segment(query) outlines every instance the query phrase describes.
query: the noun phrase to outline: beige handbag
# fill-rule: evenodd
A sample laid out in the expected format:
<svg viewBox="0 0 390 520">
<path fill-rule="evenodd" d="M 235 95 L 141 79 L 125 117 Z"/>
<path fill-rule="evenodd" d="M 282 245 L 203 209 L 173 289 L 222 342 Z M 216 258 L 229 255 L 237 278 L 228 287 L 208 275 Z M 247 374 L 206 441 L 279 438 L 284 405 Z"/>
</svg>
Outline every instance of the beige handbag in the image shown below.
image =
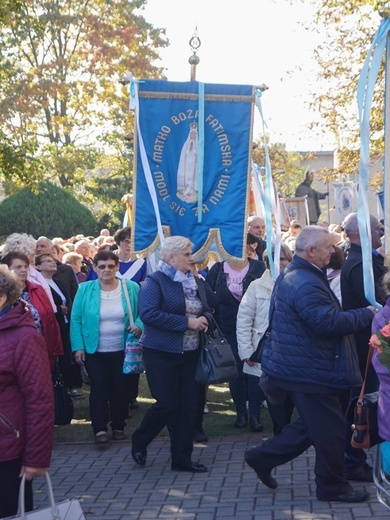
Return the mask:
<svg viewBox="0 0 390 520">
<path fill-rule="evenodd" d="M 56 504 L 54 497 L 51 480 L 47 471 L 45 475 L 50 504 L 50 507 L 41 508 L 25 513 L 25 474 L 22 478 L 19 493 L 19 504 L 17 516 L 8 517 L 4 520 L 80 520 L 86 520 L 85 516 L 82 510 L 78 499 L 69 499 Z"/>
</svg>

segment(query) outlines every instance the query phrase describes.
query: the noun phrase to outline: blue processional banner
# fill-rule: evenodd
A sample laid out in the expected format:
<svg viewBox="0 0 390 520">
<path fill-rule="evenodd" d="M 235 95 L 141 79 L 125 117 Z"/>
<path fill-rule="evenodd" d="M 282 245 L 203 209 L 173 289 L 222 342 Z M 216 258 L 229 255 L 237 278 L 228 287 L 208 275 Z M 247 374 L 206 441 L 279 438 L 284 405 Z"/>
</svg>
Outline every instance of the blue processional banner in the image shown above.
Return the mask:
<svg viewBox="0 0 390 520">
<path fill-rule="evenodd" d="M 255 87 L 239 85 L 202 84 L 195 81 L 187 82 L 172 82 L 156 80 L 147 80 L 138 82 L 138 125 L 136 137 L 135 177 L 133 215 L 133 253 L 145 255 L 155 251 L 159 244 L 159 220 L 165 235 L 184 235 L 194 243 L 193 251 L 199 259 L 206 253 L 214 240 L 222 258 L 243 258 L 245 249 L 251 167 L 252 130 Z M 148 173 L 149 169 L 149 182 L 153 182 L 154 190 L 148 186 Z M 155 216 L 157 205 L 159 217 Z"/>
</svg>

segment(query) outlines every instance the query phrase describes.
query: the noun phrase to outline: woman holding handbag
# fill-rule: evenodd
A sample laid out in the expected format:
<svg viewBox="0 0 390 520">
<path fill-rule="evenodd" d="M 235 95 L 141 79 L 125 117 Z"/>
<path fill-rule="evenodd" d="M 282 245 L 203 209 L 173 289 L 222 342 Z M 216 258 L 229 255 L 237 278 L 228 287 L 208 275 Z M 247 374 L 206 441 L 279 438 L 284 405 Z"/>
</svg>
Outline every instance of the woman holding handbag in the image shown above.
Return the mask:
<svg viewBox="0 0 390 520">
<path fill-rule="evenodd" d="M 244 260 L 236 261 L 229 260 L 215 263 L 211 268 L 207 275 L 206 280 L 210 285 L 215 294 L 217 302 L 215 316 L 217 322 L 233 351 L 236 358 L 239 375 L 237 379 L 229 382 L 229 388 L 236 410 L 237 416 L 234 425 L 237 428 L 244 428 L 248 426 L 248 421 L 246 405 L 247 399 L 247 378 L 243 371 L 243 363 L 240 358 L 238 352 L 236 323 L 238 310 L 240 302 L 251 282 L 260 277 L 265 270 L 265 264 L 261 261 L 250 258 L 245 258 Z M 251 428 L 255 426 L 252 420 Z"/>
<path fill-rule="evenodd" d="M 77 364 L 84 364 L 91 380 L 90 399 L 90 411 L 92 426 L 95 436 L 95 441 L 98 448 L 105 448 L 109 443 L 107 423 L 111 420 L 112 440 L 125 440 L 124 430 L 128 413 L 127 384 L 126 376 L 123 372 L 124 349 L 128 331 L 133 332 L 136 337 L 140 336 L 143 326 L 138 314 L 138 297 L 139 285 L 126 279 L 126 285 L 122 285 L 116 275 L 118 271 L 118 257 L 111 251 L 101 251 L 93 258 L 93 268 L 97 274 L 97 280 L 81 283 L 73 304 L 71 320 L 71 343 Z M 126 298 L 127 294 L 130 302 L 134 325 L 130 326 L 130 319 Z"/>
<path fill-rule="evenodd" d="M 53 389 L 48 359 L 43 336 L 37 332 L 34 321 L 26 304 L 18 299 L 22 291 L 22 284 L 15 273 L 11 272 L 6 265 L 0 265 L 0 518 L 17 514 L 20 478 L 25 475 L 27 481 L 25 491 L 26 510 L 30 511 L 33 507 L 33 498 L 31 482 L 33 478 L 44 475 L 50 462 L 53 445 L 54 429 L 54 410 Z"/>
<path fill-rule="evenodd" d="M 145 329 L 140 341 L 142 346 L 147 379 L 152 396 L 156 401 L 146 413 L 139 427 L 135 430 L 132 440 L 132 457 L 137 464 L 143 467 L 146 463 L 147 447 L 168 423 L 171 442 L 171 469 L 175 471 L 184 471 L 198 473 L 208 471 L 205 466 L 192 461 L 193 440 L 199 403 L 200 386 L 195 382 L 195 375 L 199 353 L 200 340 L 199 333 L 208 329 L 209 323 L 204 314 L 210 311 L 206 301 L 205 289 L 201 280 L 194 277 L 191 271 L 192 257 L 192 244 L 186 237 L 174 236 L 165 239 L 161 252 L 157 271 L 147 277 L 140 290 L 139 299 L 140 313 Z"/>
</svg>

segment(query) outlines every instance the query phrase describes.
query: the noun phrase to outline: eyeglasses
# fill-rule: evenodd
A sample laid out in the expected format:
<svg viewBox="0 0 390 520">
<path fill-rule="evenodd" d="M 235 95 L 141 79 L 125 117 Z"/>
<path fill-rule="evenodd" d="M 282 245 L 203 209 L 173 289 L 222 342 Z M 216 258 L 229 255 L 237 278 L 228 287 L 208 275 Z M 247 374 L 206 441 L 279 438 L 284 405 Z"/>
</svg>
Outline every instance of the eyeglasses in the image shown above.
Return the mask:
<svg viewBox="0 0 390 520">
<path fill-rule="evenodd" d="M 131 241 L 129 240 L 123 240 L 122 243 L 126 245 L 126 246 L 131 245 Z"/>
<path fill-rule="evenodd" d="M 98 270 L 103 270 L 107 268 L 110 270 L 117 268 L 117 265 L 115 264 L 107 264 L 109 265 L 103 264 L 101 264 L 96 266 Z"/>
<path fill-rule="evenodd" d="M 48 263 L 46 262 L 54 263 L 52 262 L 56 263 L 56 260 L 51 258 L 47 258 L 49 259 L 42 260 L 41 263 L 46 263 L 44 262 Z"/>
</svg>

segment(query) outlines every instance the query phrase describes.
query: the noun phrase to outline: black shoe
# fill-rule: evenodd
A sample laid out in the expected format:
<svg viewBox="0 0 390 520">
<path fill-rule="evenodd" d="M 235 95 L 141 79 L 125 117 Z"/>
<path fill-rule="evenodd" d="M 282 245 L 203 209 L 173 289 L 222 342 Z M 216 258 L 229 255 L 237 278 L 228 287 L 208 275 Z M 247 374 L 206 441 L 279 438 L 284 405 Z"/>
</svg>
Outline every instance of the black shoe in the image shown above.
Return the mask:
<svg viewBox="0 0 390 520">
<path fill-rule="evenodd" d="M 203 443 L 208 441 L 208 437 L 203 430 L 199 430 L 197 431 L 196 431 L 193 437 L 193 441 L 197 443 Z"/>
<path fill-rule="evenodd" d="M 234 424 L 234 427 L 241 429 L 247 427 L 248 425 L 248 418 L 246 415 L 240 416 L 238 415 L 236 420 Z"/>
<path fill-rule="evenodd" d="M 245 454 L 245 460 L 248 465 L 255 471 L 260 481 L 265 485 L 271 489 L 276 489 L 278 486 L 278 482 L 272 477 L 270 473 L 263 473 L 256 469 L 256 468 L 247 458 Z"/>
<path fill-rule="evenodd" d="M 75 389 L 68 389 L 68 395 L 73 399 L 85 399 L 85 396 L 80 392 Z"/>
<path fill-rule="evenodd" d="M 256 432 L 262 432 L 264 428 L 263 427 L 256 417 L 250 417 L 249 423 L 251 431 Z"/>
<path fill-rule="evenodd" d="M 208 468 L 202 464 L 194 463 L 196 462 L 191 462 L 191 463 L 183 465 L 176 465 L 172 464 L 171 469 L 171 470 L 176 471 L 180 471 L 196 473 L 203 473 L 208 472 Z"/>
<path fill-rule="evenodd" d="M 369 464 L 365 463 L 355 468 L 345 468 L 343 474 L 344 478 L 347 480 L 363 482 L 373 482 L 373 468 Z"/>
<path fill-rule="evenodd" d="M 145 450 L 141 450 L 136 448 L 134 440 L 134 433 L 132 437 L 132 441 L 131 454 L 133 459 L 136 463 L 137 464 L 141 466 L 145 466 L 147 458 L 147 451 Z"/>
<path fill-rule="evenodd" d="M 319 501 L 333 501 L 342 502 L 355 503 L 364 501 L 368 499 L 371 494 L 365 491 L 361 491 L 351 490 L 351 491 L 334 496 L 325 498 L 317 497 Z"/>
</svg>

